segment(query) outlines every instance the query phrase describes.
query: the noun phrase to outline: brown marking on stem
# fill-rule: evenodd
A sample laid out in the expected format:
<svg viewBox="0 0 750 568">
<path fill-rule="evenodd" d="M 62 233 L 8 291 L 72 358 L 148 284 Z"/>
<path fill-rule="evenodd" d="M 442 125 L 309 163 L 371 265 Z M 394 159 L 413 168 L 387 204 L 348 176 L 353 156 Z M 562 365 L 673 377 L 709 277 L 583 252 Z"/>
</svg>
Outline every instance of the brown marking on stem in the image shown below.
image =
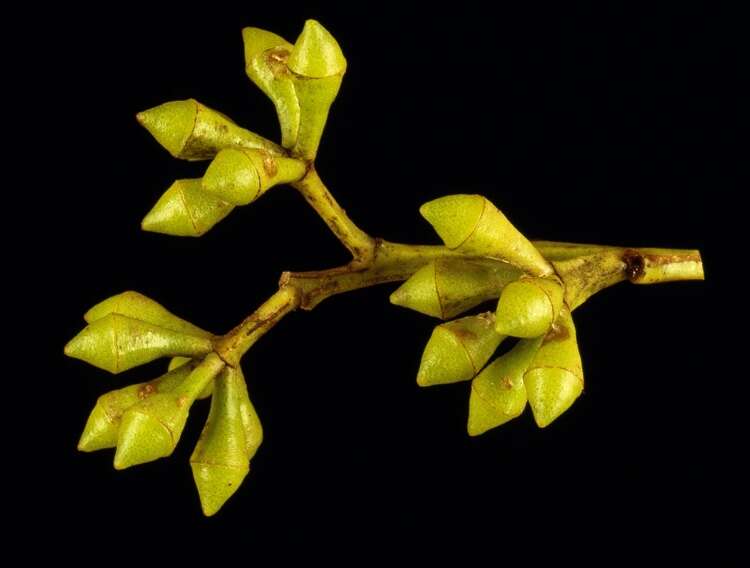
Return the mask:
<svg viewBox="0 0 750 568">
<path fill-rule="evenodd" d="M 564 341 L 570 337 L 570 332 L 568 328 L 564 325 L 559 323 L 554 323 L 548 332 L 545 336 L 543 340 L 542 345 L 554 341 Z"/>
<path fill-rule="evenodd" d="M 628 249 L 623 252 L 622 259 L 626 264 L 625 273 L 628 279 L 633 283 L 643 277 L 646 265 L 644 257 L 640 252 L 632 249 Z"/>
<path fill-rule="evenodd" d="M 668 255 L 644 254 L 643 258 L 646 264 L 651 266 L 666 265 L 674 263 L 691 262 L 701 263 L 701 258 L 699 254 L 676 255 Z"/>
</svg>

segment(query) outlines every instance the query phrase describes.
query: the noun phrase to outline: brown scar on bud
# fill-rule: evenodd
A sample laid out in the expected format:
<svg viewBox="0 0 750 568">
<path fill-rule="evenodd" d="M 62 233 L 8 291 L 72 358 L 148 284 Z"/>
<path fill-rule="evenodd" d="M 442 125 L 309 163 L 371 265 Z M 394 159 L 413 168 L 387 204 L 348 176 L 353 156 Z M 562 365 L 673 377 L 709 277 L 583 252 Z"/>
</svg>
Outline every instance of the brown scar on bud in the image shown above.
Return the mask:
<svg viewBox="0 0 750 568">
<path fill-rule="evenodd" d="M 465 329 L 459 329 L 461 328 L 452 330 L 453 334 L 460 340 L 475 340 L 477 337 L 473 331 Z"/>
<path fill-rule="evenodd" d="M 157 392 L 157 386 L 151 383 L 146 383 L 139 388 L 137 394 L 138 398 L 142 400 L 148 397 Z"/>
<path fill-rule="evenodd" d="M 506 376 L 501 379 L 500 384 L 501 387 L 507 390 L 511 390 L 513 388 L 514 384 L 512 379 L 510 376 Z"/>
<path fill-rule="evenodd" d="M 188 398 L 186 395 L 182 395 L 178 397 L 176 402 L 178 407 L 181 408 L 188 402 Z"/>
<path fill-rule="evenodd" d="M 567 327 L 559 323 L 554 323 L 548 332 L 545 336 L 543 340 L 542 345 L 552 341 L 562 341 L 566 339 L 571 335 Z"/>
<path fill-rule="evenodd" d="M 622 259 L 625 264 L 626 264 L 625 273 L 628 279 L 632 282 L 636 281 L 643 277 L 645 270 L 645 259 L 639 252 L 631 249 L 629 249 L 623 252 Z"/>
<path fill-rule="evenodd" d="M 274 158 L 267 152 L 263 152 L 263 157 L 262 161 L 263 167 L 268 177 L 273 178 L 278 172 L 278 166 Z"/>
<path fill-rule="evenodd" d="M 265 52 L 264 57 L 266 63 L 270 68 L 275 77 L 287 75 L 289 72 L 286 64 L 291 52 L 285 47 L 276 47 L 270 49 Z"/>
</svg>

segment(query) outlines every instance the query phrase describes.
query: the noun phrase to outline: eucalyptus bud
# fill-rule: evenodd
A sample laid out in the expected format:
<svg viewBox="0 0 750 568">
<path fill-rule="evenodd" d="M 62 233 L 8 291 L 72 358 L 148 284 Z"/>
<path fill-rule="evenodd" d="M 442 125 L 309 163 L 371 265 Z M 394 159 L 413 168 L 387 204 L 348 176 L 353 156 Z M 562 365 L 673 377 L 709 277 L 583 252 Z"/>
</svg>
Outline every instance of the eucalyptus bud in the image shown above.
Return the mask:
<svg viewBox="0 0 750 568">
<path fill-rule="evenodd" d="M 283 38 L 271 32 L 257 28 L 247 27 L 242 30 L 245 50 L 246 74 L 271 100 L 275 105 L 282 133 L 282 145 L 286 148 L 291 148 L 296 142 L 300 119 L 300 111 L 296 93 L 286 64 L 293 46 Z"/>
<path fill-rule="evenodd" d="M 229 147 L 257 148 L 281 155 L 283 150 L 272 142 L 250 131 L 240 127 L 223 114 L 208 107 L 193 99 L 184 100 L 168 102 L 137 114 L 138 122 L 145 127 L 159 143 L 175 157 L 193 161 L 210 159 L 221 149 Z"/>
<path fill-rule="evenodd" d="M 572 405 L 575 400 L 582 392 L 584 384 L 581 359 L 577 344 L 575 327 L 569 311 L 564 308 L 559 317 L 545 337 L 531 364 L 523 377 L 529 402 L 539 427 L 547 426 Z"/>
<path fill-rule="evenodd" d="M 539 252 L 510 222 L 491 202 L 481 195 L 456 194 L 443 197 L 423 204 L 420 209 L 420 213 L 434 228 L 448 248 L 457 250 L 466 254 L 492 257 L 512 263 L 533 276 L 545 276 L 553 273 L 552 267 Z"/>
<path fill-rule="evenodd" d="M 92 322 L 65 346 L 65 355 L 79 359 L 115 374 L 146 363 L 161 357 L 177 355 L 202 356 L 213 350 L 212 340 L 204 336 L 200 337 L 179 332 L 115 313 L 111 313 Z"/>
<path fill-rule="evenodd" d="M 525 338 L 531 338 L 543 335 L 548 331 L 558 316 L 563 303 L 563 288 L 559 280 L 552 278 L 527 277 L 511 283 L 504 287 L 499 298 L 496 314 L 496 328 L 498 332 L 509 336 Z"/>
<path fill-rule="evenodd" d="M 109 392 L 99 397 L 94 408 L 90 414 L 78 444 L 78 450 L 86 452 L 90 452 L 102 449 L 116 447 L 122 414 L 128 409 L 140 401 L 158 393 L 170 391 L 183 381 L 197 365 L 190 363 L 182 366 L 152 381 L 131 385 L 127 387 Z"/>
<path fill-rule="evenodd" d="M 210 516 L 216 513 L 226 501 L 238 488 L 249 471 L 249 462 L 262 438 L 259 420 L 257 424 L 257 432 L 250 433 L 253 439 L 249 442 L 243 414 L 243 405 L 250 405 L 244 379 L 240 371 L 230 367 L 226 367 L 215 380 L 215 389 L 208 418 L 200 438 L 190 459 L 191 467 L 204 514 Z"/>
<path fill-rule="evenodd" d="M 505 423 L 521 414 L 526 406 L 527 398 L 523 377 L 542 341 L 540 337 L 520 341 L 509 351 L 488 365 L 473 381 L 469 404 L 469 415 L 467 429 L 470 436 L 476 436 Z"/>
<path fill-rule="evenodd" d="M 118 314 L 150 323 L 167 329 L 200 337 L 213 337 L 210 333 L 176 316 L 155 301 L 135 291 L 127 291 L 106 299 L 92 307 L 84 316 L 85 322 L 90 323 L 110 314 Z M 190 359 L 184 359 L 184 363 Z"/>
<path fill-rule="evenodd" d="M 292 152 L 310 161 L 315 157 L 327 119 L 330 107 L 336 97 L 347 66 L 347 62 L 336 40 L 321 24 L 314 20 L 307 20 L 302 32 L 293 46 L 287 61 L 287 67 L 291 71 L 300 111 L 300 118 L 298 135 Z"/>
<path fill-rule="evenodd" d="M 466 317 L 439 325 L 435 327 L 423 353 L 417 377 L 417 383 L 421 386 L 428 386 L 458 382 L 468 380 L 475 376 L 493 354 L 504 337 L 495 331 L 493 314 L 489 312 L 478 315 Z"/>
<path fill-rule="evenodd" d="M 273 156 L 269 153 L 261 150 L 251 150 L 230 148 L 221 151 L 210 164 L 202 180 L 202 189 L 219 199 L 235 205 L 247 205 L 275 185 L 297 181 L 305 175 L 308 166 L 302 161 L 291 158 Z"/>
<path fill-rule="evenodd" d="M 248 459 L 251 459 L 257 451 L 263 440 L 263 431 L 261 423 L 256 411 L 248 395 L 246 383 L 244 376 L 240 367 L 230 368 L 230 372 L 239 377 L 236 381 L 238 388 L 237 396 L 239 401 L 239 409 L 245 434 L 246 450 Z"/>
<path fill-rule="evenodd" d="M 443 319 L 452 318 L 488 300 L 497 298 L 504 286 L 521 276 L 521 272 L 510 264 L 498 261 L 483 261 L 455 258 L 437 259 L 421 268 L 389 296 L 391 303 L 412 309 L 421 313 Z"/>
<path fill-rule="evenodd" d="M 197 237 L 204 234 L 230 213 L 234 206 L 202 190 L 202 179 L 182 179 L 174 182 L 161 197 L 141 222 L 141 228 L 146 231 L 172 235 Z"/>
<path fill-rule="evenodd" d="M 168 456 L 173 452 L 184 428 L 192 404 L 200 393 L 221 371 L 225 364 L 215 353 L 211 353 L 178 385 L 170 391 L 156 394 L 138 402 L 123 413 L 120 426 L 114 463 L 115 469 L 122 469 Z"/>
</svg>

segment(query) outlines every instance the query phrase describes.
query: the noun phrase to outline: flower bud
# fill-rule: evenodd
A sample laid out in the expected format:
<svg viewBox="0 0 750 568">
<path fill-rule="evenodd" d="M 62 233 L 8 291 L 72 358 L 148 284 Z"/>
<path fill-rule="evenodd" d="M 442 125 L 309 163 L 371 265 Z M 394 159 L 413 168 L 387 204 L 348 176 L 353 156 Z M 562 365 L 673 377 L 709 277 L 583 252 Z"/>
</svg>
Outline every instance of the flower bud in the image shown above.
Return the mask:
<svg viewBox="0 0 750 568">
<path fill-rule="evenodd" d="M 90 323 L 112 313 L 121 315 L 136 319 L 175 331 L 199 337 L 213 337 L 210 333 L 176 316 L 155 301 L 135 291 L 127 291 L 106 299 L 92 307 L 84 316 L 85 322 Z"/>
<path fill-rule="evenodd" d="M 530 406 L 539 427 L 547 426 L 572 405 L 575 400 L 582 392 L 584 384 L 581 360 L 576 338 L 576 332 L 569 310 L 563 308 L 558 319 L 544 338 L 541 346 L 524 376 L 524 382 Z"/>
<path fill-rule="evenodd" d="M 454 317 L 486 301 L 497 297 L 504 286 L 521 276 L 521 271 L 507 263 L 496 261 L 482 261 L 446 258 L 436 260 L 419 269 L 390 296 L 391 303 L 412 309 L 430 316 L 446 319 Z"/>
<path fill-rule="evenodd" d="M 122 414 L 128 409 L 140 401 L 160 392 L 166 392 L 173 389 L 185 379 L 195 367 L 195 364 L 186 364 L 150 382 L 136 384 L 120 389 L 109 392 L 99 397 L 88 419 L 78 444 L 78 450 L 86 452 L 90 452 L 102 449 L 116 447 Z"/>
<path fill-rule="evenodd" d="M 211 340 L 205 337 L 198 337 L 178 332 L 118 314 L 111 313 L 92 322 L 65 346 L 65 355 L 82 360 L 115 374 L 165 356 L 182 355 L 198 356 L 208 354 L 213 348 Z"/>
<path fill-rule="evenodd" d="M 248 403 L 246 387 L 240 370 L 226 367 L 215 380 L 215 389 L 208 418 L 200 438 L 190 459 L 191 467 L 204 514 L 210 516 L 216 513 L 226 501 L 239 487 L 249 470 L 249 461 L 252 456 L 248 451 L 248 443 L 243 414 L 242 405 Z"/>
<path fill-rule="evenodd" d="M 519 341 L 511 350 L 495 360 L 473 379 L 469 405 L 469 415 L 467 429 L 470 436 L 476 436 L 505 423 L 521 414 L 526 406 L 527 396 L 523 380 L 523 376 L 542 342 L 542 337 Z"/>
<path fill-rule="evenodd" d="M 115 469 L 122 469 L 168 456 L 173 452 L 184 428 L 190 407 L 198 395 L 221 371 L 225 364 L 216 354 L 211 353 L 178 385 L 168 392 L 159 393 L 142 400 L 126 410 L 122 416 L 114 462 Z"/>
<path fill-rule="evenodd" d="M 538 337 L 545 334 L 557 318 L 563 303 L 563 287 L 557 279 L 528 277 L 509 284 L 503 288 L 499 300 L 496 313 L 496 330 L 502 334 L 515 337 L 528 338 Z"/>
<path fill-rule="evenodd" d="M 553 273 L 552 267 L 535 248 L 490 201 L 480 195 L 457 194 L 445 196 L 426 203 L 420 207 L 420 213 L 434 228 L 448 248 L 457 250 L 470 255 L 485 256 L 507 261 L 534 276 L 545 276 Z"/>
<path fill-rule="evenodd" d="M 160 198 L 155 205 L 144 218 L 141 223 L 141 230 L 177 236 L 189 236 L 196 237 L 201 236 L 229 214 L 234 206 L 202 190 L 202 183 L 200 179 L 182 179 L 174 182 Z"/>
<path fill-rule="evenodd" d="M 311 160 L 315 157 L 325 125 L 330 107 L 338 92 L 347 64 L 339 45 L 333 37 L 321 24 L 314 20 L 307 20 L 302 32 L 295 43 L 288 57 L 287 66 L 291 72 L 300 111 L 299 131 L 293 150 L 294 154 Z"/>
<path fill-rule="evenodd" d="M 221 151 L 210 164 L 202 181 L 203 190 L 219 199 L 235 205 L 247 205 L 273 186 L 298 180 L 304 176 L 307 169 L 305 162 L 291 158 L 275 157 L 263 150 L 250 150 L 229 148 Z"/>
<path fill-rule="evenodd" d="M 192 161 L 210 159 L 220 150 L 227 147 L 260 148 L 276 154 L 282 154 L 284 150 L 268 140 L 235 124 L 231 119 L 193 99 L 168 102 L 137 114 L 138 122 L 146 128 L 159 143 L 175 157 Z"/>
<path fill-rule="evenodd" d="M 296 141 L 300 119 L 300 111 L 296 93 L 286 64 L 293 46 L 280 36 L 258 28 L 248 27 L 243 29 L 243 38 L 245 49 L 246 73 L 251 80 L 270 98 L 275 105 L 282 133 L 282 147 L 291 148 Z"/>
<path fill-rule="evenodd" d="M 428 386 L 458 382 L 468 380 L 475 376 L 493 354 L 504 337 L 494 330 L 494 315 L 489 312 L 480 315 L 466 317 L 436 326 L 423 352 L 416 382 L 421 386 Z"/>
</svg>

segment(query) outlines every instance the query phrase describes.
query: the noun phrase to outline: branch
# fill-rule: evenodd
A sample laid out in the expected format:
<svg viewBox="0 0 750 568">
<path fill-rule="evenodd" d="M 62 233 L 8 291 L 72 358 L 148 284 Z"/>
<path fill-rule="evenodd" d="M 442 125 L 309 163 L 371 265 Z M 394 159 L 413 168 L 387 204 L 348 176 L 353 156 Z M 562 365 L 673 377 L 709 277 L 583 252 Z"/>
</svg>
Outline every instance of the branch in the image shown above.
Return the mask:
<svg viewBox="0 0 750 568">
<path fill-rule="evenodd" d="M 497 263 L 495 259 L 467 256 L 442 246 L 401 244 L 373 238 L 372 252 L 368 259 L 356 259 L 346 265 L 320 271 L 284 272 L 281 277 L 278 291 L 240 324 L 217 342 L 216 351 L 230 366 L 237 366 L 243 354 L 263 335 L 288 313 L 298 308 L 310 311 L 326 298 L 343 293 L 380 284 L 405 280 L 424 265 L 439 258 L 466 258 L 476 262 Z M 572 311 L 595 293 L 614 284 L 627 280 L 639 284 L 650 284 L 680 280 L 704 280 L 700 252 L 693 250 L 614 247 L 547 241 L 533 241 L 534 245 L 553 265 L 566 287 L 566 302 Z"/>
</svg>

